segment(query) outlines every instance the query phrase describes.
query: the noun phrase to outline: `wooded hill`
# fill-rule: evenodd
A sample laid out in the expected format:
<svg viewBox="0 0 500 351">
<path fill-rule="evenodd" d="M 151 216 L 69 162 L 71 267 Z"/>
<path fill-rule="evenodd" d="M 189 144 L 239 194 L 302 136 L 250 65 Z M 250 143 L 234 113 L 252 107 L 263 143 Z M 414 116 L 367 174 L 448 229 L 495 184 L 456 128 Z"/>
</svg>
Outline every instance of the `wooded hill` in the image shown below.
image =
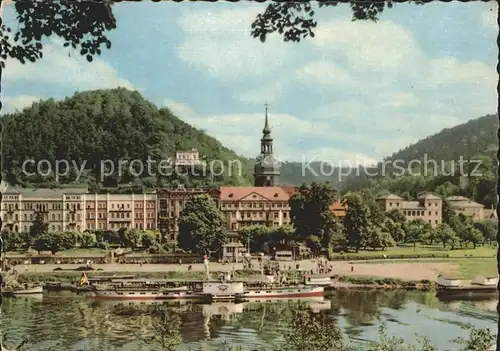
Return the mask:
<svg viewBox="0 0 500 351">
<path fill-rule="evenodd" d="M 97 90 L 78 93 L 61 101 L 49 100 L 38 102 L 20 112 L 2 116 L 3 126 L 3 178 L 11 183 L 25 186 L 56 187 L 62 184 L 88 184 L 92 190 L 99 191 L 104 188 L 116 192 L 140 191 L 144 188 L 171 186 L 182 184 L 188 186 L 246 185 L 252 183 L 251 166 L 249 160 L 224 147 L 219 141 L 182 121 L 167 108 L 158 108 L 142 97 L 139 93 L 120 88 L 109 90 Z M 210 169 L 204 174 L 198 171 L 197 176 L 190 168 L 181 172 L 162 170 L 167 176 L 159 175 L 158 164 L 151 166 L 152 172 L 147 169 L 148 156 L 156 161 L 174 158 L 176 151 L 187 151 L 195 147 L 207 163 L 216 160 L 224 161 L 225 171 L 221 176 L 210 175 Z M 37 174 L 29 177 L 21 171 L 23 162 L 29 158 L 36 161 L 47 160 L 54 170 L 56 160 L 73 161 L 79 167 L 84 166 L 85 172 L 81 178 L 77 180 L 77 169 L 72 166 L 68 175 L 61 177 L 57 184 L 54 173 L 44 176 Z M 129 172 L 127 166 L 122 167 L 122 172 L 117 171 L 119 159 L 140 160 L 144 163 L 145 170 L 141 172 L 139 167 L 133 167 L 134 172 Z M 115 172 L 101 181 L 102 160 L 112 160 L 115 164 Z M 229 174 L 227 168 L 229 160 L 240 160 L 242 167 L 242 175 L 235 171 Z M 37 168 L 30 165 L 29 172 L 35 172 Z M 106 167 L 105 175 L 110 173 L 111 169 Z M 43 170 L 47 172 L 47 164 Z"/>
<path fill-rule="evenodd" d="M 496 178 L 497 166 L 496 153 L 498 149 L 497 131 L 498 127 L 498 117 L 494 115 L 488 115 L 467 122 L 452 128 L 445 129 L 438 133 L 421 140 L 395 153 L 384 160 L 386 164 L 386 175 L 383 177 L 381 164 L 377 165 L 380 176 L 374 177 L 368 177 L 361 172 L 361 177 L 351 176 L 342 185 L 343 190 L 353 190 L 366 189 L 375 195 L 389 192 L 401 195 L 407 198 L 414 198 L 419 192 L 430 191 L 446 196 L 459 195 L 466 196 L 486 205 L 490 206 L 496 203 Z M 412 175 L 407 171 L 403 173 L 390 165 L 400 164 L 408 171 L 409 161 L 418 160 L 422 161 L 422 166 L 412 167 Z M 461 172 L 459 163 L 461 159 L 468 162 L 463 164 Z M 437 167 L 433 164 L 431 160 L 436 160 Z M 427 168 L 423 166 L 428 159 Z M 369 171 L 374 174 L 374 169 Z"/>
</svg>

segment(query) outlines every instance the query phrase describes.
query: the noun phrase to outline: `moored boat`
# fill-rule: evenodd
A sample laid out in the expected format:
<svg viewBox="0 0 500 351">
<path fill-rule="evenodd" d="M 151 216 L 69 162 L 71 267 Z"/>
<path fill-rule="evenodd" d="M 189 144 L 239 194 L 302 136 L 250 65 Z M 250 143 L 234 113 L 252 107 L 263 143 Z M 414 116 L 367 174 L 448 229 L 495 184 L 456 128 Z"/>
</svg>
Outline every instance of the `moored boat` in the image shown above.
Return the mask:
<svg viewBox="0 0 500 351">
<path fill-rule="evenodd" d="M 308 274 L 304 276 L 304 283 L 305 285 L 318 286 L 331 286 L 332 284 L 332 280 L 331 275 L 309 274 Z"/>
<path fill-rule="evenodd" d="M 444 296 L 448 297 L 452 295 L 471 296 L 481 294 L 491 294 L 497 292 L 498 277 L 496 276 L 492 277 L 478 276 L 473 279 L 469 283 L 457 278 L 445 277 L 439 274 L 437 282 L 437 296 L 441 297 Z"/>
<path fill-rule="evenodd" d="M 30 289 L 18 290 L 11 291 L 13 296 L 28 295 L 43 294 L 43 288 L 42 286 L 38 286 Z"/>
<path fill-rule="evenodd" d="M 181 299 L 204 299 L 205 295 L 200 293 L 194 292 L 184 287 L 167 289 L 163 288 L 158 289 L 150 288 L 122 287 L 124 288 L 110 287 L 97 287 L 90 298 L 101 300 L 158 300 Z"/>
<path fill-rule="evenodd" d="M 324 297 L 324 287 L 320 286 L 299 286 L 297 287 L 276 287 L 257 289 L 251 289 L 247 290 L 241 294 L 237 294 L 237 297 L 241 299 L 249 299 L 272 298 L 289 298 L 312 297 Z"/>
</svg>

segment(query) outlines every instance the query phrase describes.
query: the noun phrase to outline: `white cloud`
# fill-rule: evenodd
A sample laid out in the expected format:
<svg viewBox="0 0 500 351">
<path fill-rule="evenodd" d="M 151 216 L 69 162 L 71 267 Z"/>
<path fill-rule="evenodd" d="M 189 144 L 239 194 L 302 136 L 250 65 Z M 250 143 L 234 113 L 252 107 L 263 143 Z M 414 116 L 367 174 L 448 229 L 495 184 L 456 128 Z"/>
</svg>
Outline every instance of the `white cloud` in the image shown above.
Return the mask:
<svg viewBox="0 0 500 351">
<path fill-rule="evenodd" d="M 251 104 L 262 105 L 264 102 L 273 103 L 277 102 L 283 96 L 284 88 L 284 83 L 280 82 L 277 82 L 272 85 L 270 85 L 247 91 L 243 93 L 238 93 L 234 96 L 240 101 L 244 103 Z"/>
<path fill-rule="evenodd" d="M 301 80 L 314 85 L 321 84 L 342 87 L 350 87 L 356 84 L 355 83 L 347 71 L 337 65 L 336 64 L 324 61 L 318 61 L 305 65 L 297 70 L 297 77 Z"/>
<path fill-rule="evenodd" d="M 418 110 L 411 106 L 405 109 L 401 108 L 394 108 L 391 104 L 401 103 L 398 98 L 404 102 L 412 99 L 410 93 L 397 93 L 389 95 L 397 98 L 393 101 L 377 97 L 365 103 L 361 103 L 356 100 L 337 102 L 322 106 L 312 111 L 312 114 L 326 123 L 330 122 L 332 126 L 330 130 L 334 137 L 341 137 L 343 141 L 353 143 L 362 148 L 366 148 L 366 152 L 371 158 L 380 159 L 431 134 L 438 132 L 444 128 L 454 126 L 464 121 L 451 114 L 431 112 Z"/>
<path fill-rule="evenodd" d="M 335 132 L 335 124 L 325 121 L 306 120 L 293 115 L 278 113 L 268 115 L 274 141 L 274 150 L 277 157 L 283 160 L 303 161 L 304 159 L 311 160 L 319 160 L 323 157 L 327 160 L 333 162 L 350 162 L 355 163 L 360 161 L 373 162 L 374 158 L 370 156 L 337 147 L 323 147 L 317 148 L 304 146 L 304 141 L 308 139 L 322 140 L 326 142 L 355 141 L 355 137 L 347 135 L 340 135 Z M 197 114 L 189 105 L 171 100 L 165 100 L 163 104 L 174 112 L 179 118 L 196 127 L 204 130 L 210 135 L 216 138 L 225 146 L 246 157 L 256 157 L 259 153 L 260 148 L 259 141 L 261 137 L 264 123 L 264 115 L 260 113 L 243 114 L 203 115 Z M 299 135 L 290 132 L 290 128 L 300 131 Z"/>
<path fill-rule="evenodd" d="M 195 11 L 188 7 L 191 11 L 186 11 L 179 21 L 180 26 L 185 36 L 185 40 L 177 49 L 178 57 L 213 77 L 231 81 L 243 79 L 249 76 L 261 77 L 269 71 L 282 66 L 288 57 L 287 45 L 278 38 L 274 37 L 267 41 L 265 45 L 250 36 L 251 25 L 257 14 L 262 10 L 263 6 L 241 6 L 236 9 L 224 8 L 225 3 L 220 3 L 216 11 L 208 11 L 198 6 Z"/>
<path fill-rule="evenodd" d="M 8 60 L 3 74 L 6 81 L 24 81 L 27 79 L 32 82 L 39 82 L 74 87 L 80 90 L 90 90 L 94 89 L 124 87 L 134 91 L 134 85 L 129 81 L 121 77 L 115 69 L 101 58 L 97 57 L 91 64 L 77 52 L 64 48 L 60 40 L 53 40 L 44 46 L 43 55 L 43 59 L 33 63 L 22 64 L 15 60 Z"/>
<path fill-rule="evenodd" d="M 386 107 L 403 107 L 414 106 L 418 104 L 419 100 L 413 93 L 402 92 L 398 93 L 395 93 L 384 95 L 380 97 L 381 102 L 381 106 Z"/>
<path fill-rule="evenodd" d="M 472 61 L 464 62 L 452 57 L 445 57 L 428 61 L 427 78 L 423 81 L 428 85 L 437 88 L 448 85 L 462 83 L 485 87 L 485 88 L 495 90 L 498 75 L 494 67 L 491 67 L 480 61 Z"/>
<path fill-rule="evenodd" d="M 386 72 L 406 70 L 413 62 L 417 62 L 420 58 L 420 51 L 416 42 L 410 32 L 403 27 L 390 21 L 380 21 L 376 23 L 365 21 L 354 22 L 347 20 L 339 20 L 319 25 L 315 38 L 312 42 L 323 52 L 323 56 L 331 58 L 342 57 L 346 58 L 351 68 L 357 70 L 382 71 Z"/>
<path fill-rule="evenodd" d="M 1 113 L 4 114 L 9 113 L 13 113 L 17 111 L 20 111 L 26 107 L 31 106 L 35 102 L 40 100 L 41 98 L 36 96 L 24 95 L 20 95 L 11 97 L 9 96 L 5 96 L 1 99 L 2 101 L 2 108 Z"/>
</svg>

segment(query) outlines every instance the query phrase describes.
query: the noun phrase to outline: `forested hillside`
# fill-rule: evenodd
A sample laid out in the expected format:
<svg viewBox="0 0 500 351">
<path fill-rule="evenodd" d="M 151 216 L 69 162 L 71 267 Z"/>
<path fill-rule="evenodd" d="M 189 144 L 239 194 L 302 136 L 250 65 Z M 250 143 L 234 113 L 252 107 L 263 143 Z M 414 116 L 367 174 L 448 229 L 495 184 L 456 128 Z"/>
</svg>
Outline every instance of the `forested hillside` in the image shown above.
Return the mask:
<svg viewBox="0 0 500 351">
<path fill-rule="evenodd" d="M 109 90 L 98 90 L 79 93 L 62 101 L 47 100 L 36 103 L 21 112 L 2 116 L 3 126 L 3 177 L 9 182 L 26 186 L 57 186 L 63 184 L 87 184 L 94 190 L 98 191 L 104 187 L 120 192 L 136 191 L 143 188 L 181 184 L 188 186 L 216 186 L 220 184 L 237 185 L 251 184 L 251 164 L 246 158 L 240 157 L 204 132 L 185 123 L 166 108 L 159 109 L 142 97 L 139 93 L 120 88 Z M 214 160 L 224 161 L 224 173 L 215 162 L 214 167 L 194 172 L 188 168 L 178 171 L 165 168 L 166 161 L 160 165 L 160 160 L 174 159 L 176 151 L 186 151 L 196 147 L 208 165 Z M 47 160 L 42 170 L 48 173 L 48 163 L 54 168 L 57 160 L 67 160 L 71 165 L 69 173 L 56 180 L 54 172 L 45 176 L 36 171 L 36 165 L 29 164 L 29 171 L 37 174 L 27 175 L 21 171 L 23 162 L 29 158 L 36 161 Z M 243 172 L 228 171 L 229 160 L 240 160 Z M 145 169 L 141 171 L 138 161 L 130 169 L 128 165 L 119 166 L 119 160 L 141 160 Z M 84 168 L 83 176 L 78 179 L 78 170 L 80 166 Z M 112 162 L 115 166 L 114 172 L 109 168 Z"/>
<path fill-rule="evenodd" d="M 397 152 L 384 160 L 385 167 L 382 163 L 378 165 L 378 176 L 370 177 L 362 174 L 358 177 L 349 177 L 341 186 L 346 190 L 368 189 L 375 195 L 387 192 L 395 193 L 408 198 L 414 197 L 421 191 L 432 191 L 445 196 L 460 195 L 470 197 L 487 206 L 491 206 L 496 203 L 496 164 L 498 119 L 497 115 L 488 115 L 451 128 L 445 129 Z M 369 173 L 375 173 L 373 169 Z"/>
<path fill-rule="evenodd" d="M 280 171 L 280 183 L 287 185 L 295 185 L 299 186 L 303 184 L 310 184 L 314 182 L 321 183 L 325 183 L 327 182 L 337 187 L 340 177 L 338 168 L 333 169 L 326 164 L 322 164 L 321 162 L 311 162 L 309 165 L 298 162 L 285 162 L 281 164 Z M 342 174 L 346 174 L 349 172 L 345 172 Z"/>
</svg>

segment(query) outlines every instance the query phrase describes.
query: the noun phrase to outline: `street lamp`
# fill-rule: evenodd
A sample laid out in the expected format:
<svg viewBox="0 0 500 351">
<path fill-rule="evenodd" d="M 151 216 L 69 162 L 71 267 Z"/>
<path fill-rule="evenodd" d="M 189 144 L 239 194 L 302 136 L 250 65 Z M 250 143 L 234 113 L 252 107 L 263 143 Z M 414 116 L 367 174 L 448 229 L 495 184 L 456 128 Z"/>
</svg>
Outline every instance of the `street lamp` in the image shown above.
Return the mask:
<svg viewBox="0 0 500 351">
<path fill-rule="evenodd" d="M 161 236 L 161 244 L 163 244 L 164 243 L 166 231 L 165 228 L 161 228 L 160 230 Z"/>
</svg>

